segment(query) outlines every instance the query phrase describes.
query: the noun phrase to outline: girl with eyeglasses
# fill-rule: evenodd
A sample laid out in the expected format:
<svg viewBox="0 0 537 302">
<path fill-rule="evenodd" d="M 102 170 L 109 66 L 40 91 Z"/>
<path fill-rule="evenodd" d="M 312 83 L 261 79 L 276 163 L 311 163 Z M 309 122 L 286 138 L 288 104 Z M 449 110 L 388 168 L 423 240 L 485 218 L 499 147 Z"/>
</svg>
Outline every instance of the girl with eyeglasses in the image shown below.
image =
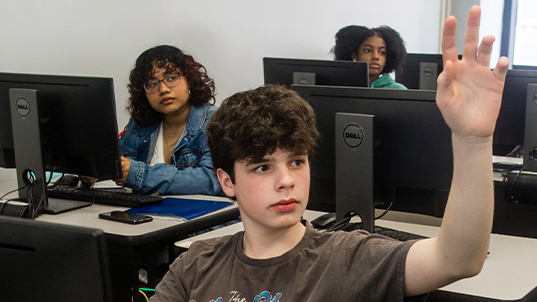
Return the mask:
<svg viewBox="0 0 537 302">
<path fill-rule="evenodd" d="M 128 89 L 130 94 L 127 109 L 131 117 L 120 137 L 120 144 L 123 178 L 114 181 L 119 185 L 131 188 L 134 193 L 150 194 L 156 192 L 169 195 L 186 194 L 196 194 L 215 195 L 222 190 L 213 169 L 205 131 L 208 119 L 215 110 L 214 82 L 207 74 L 205 67 L 176 47 L 165 45 L 161 45 L 147 50 L 139 56 L 130 74 Z"/>
</svg>

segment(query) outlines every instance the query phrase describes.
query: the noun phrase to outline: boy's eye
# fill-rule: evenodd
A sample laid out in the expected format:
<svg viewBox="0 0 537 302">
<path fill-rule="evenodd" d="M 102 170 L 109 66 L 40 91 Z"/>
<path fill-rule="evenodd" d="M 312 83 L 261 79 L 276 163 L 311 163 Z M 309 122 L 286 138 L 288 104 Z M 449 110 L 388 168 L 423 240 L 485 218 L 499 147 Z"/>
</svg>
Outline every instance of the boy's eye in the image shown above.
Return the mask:
<svg viewBox="0 0 537 302">
<path fill-rule="evenodd" d="M 386 54 L 386 51 L 379 51 L 379 54 L 384 55 Z"/>
<path fill-rule="evenodd" d="M 291 163 L 292 166 L 298 167 L 303 165 L 304 164 L 304 160 L 302 159 L 295 159 L 297 160 L 293 160 Z"/>
<path fill-rule="evenodd" d="M 266 165 L 262 165 L 257 167 L 253 170 L 255 171 L 253 172 L 260 173 L 264 172 L 268 170 L 268 166 Z"/>
</svg>

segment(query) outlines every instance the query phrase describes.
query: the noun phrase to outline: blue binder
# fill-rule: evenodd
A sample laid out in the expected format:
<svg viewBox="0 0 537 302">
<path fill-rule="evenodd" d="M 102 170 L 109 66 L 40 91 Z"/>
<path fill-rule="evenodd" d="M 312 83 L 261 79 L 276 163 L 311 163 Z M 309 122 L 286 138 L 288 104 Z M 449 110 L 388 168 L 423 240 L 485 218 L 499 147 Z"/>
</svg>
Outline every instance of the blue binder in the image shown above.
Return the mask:
<svg viewBox="0 0 537 302">
<path fill-rule="evenodd" d="M 218 201 L 193 199 L 189 199 L 172 197 L 166 197 L 161 204 L 143 206 L 145 207 L 131 208 L 125 212 L 152 215 L 171 215 L 184 218 L 190 220 L 218 210 L 232 205 L 232 202 Z"/>
</svg>

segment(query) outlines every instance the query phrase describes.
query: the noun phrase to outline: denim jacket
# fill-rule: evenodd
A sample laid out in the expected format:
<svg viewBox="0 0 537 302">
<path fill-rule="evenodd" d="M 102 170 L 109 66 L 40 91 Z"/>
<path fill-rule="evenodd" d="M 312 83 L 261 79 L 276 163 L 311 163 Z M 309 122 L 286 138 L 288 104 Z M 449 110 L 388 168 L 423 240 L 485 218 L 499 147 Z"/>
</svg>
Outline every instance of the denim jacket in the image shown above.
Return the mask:
<svg viewBox="0 0 537 302">
<path fill-rule="evenodd" d="M 196 194 L 215 195 L 222 191 L 215 172 L 213 168 L 205 130 L 207 122 L 210 116 L 217 108 L 205 104 L 204 106 L 191 106 L 190 112 L 187 119 L 185 136 L 174 148 L 171 158 L 171 165 L 159 163 L 152 166 L 148 164 L 154 151 L 156 142 L 159 132 L 160 123 L 146 127 L 139 126 L 131 119 L 128 123 L 119 141 L 121 155 L 130 159 L 130 167 L 124 186 L 129 187 L 136 193 L 157 193 L 165 195 Z"/>
</svg>

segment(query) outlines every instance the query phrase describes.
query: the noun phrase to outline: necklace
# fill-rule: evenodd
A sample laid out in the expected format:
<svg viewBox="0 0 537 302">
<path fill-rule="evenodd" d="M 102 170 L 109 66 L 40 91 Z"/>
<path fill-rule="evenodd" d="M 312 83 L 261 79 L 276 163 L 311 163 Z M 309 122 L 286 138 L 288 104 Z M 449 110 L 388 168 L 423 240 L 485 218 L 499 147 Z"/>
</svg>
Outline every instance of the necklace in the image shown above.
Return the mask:
<svg viewBox="0 0 537 302">
<path fill-rule="evenodd" d="M 168 133 L 166 134 L 170 137 L 168 139 L 164 139 L 168 142 L 165 142 L 168 148 L 174 147 L 175 146 L 177 142 L 177 138 L 174 139 L 174 136 L 180 132 L 182 132 L 182 128 L 185 126 L 183 126 L 179 128 L 181 129 L 176 129 L 176 131 L 172 133 Z M 163 133 L 164 135 L 164 131 L 169 132 L 169 130 L 166 130 L 164 127 L 163 129 Z M 170 139 L 173 142 L 169 143 Z"/>
<path fill-rule="evenodd" d="M 176 132 L 168 134 L 169 138 L 167 140 L 165 137 L 165 144 L 166 144 L 168 148 L 174 147 L 175 146 L 177 142 L 177 137 L 175 140 L 174 137 L 179 131 L 177 130 Z"/>
</svg>

